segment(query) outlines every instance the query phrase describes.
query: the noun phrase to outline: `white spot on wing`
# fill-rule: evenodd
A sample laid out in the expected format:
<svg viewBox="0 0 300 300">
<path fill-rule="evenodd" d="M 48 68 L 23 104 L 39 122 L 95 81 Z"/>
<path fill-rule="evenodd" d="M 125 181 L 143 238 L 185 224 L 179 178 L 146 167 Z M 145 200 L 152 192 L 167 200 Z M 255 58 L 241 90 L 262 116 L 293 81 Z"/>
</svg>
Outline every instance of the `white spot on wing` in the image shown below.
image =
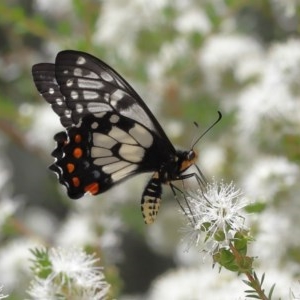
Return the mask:
<svg viewBox="0 0 300 300">
<path fill-rule="evenodd" d="M 120 87 L 124 89 L 125 89 L 125 87 L 119 80 L 115 78 L 115 80 Z"/>
<path fill-rule="evenodd" d="M 142 146 L 145 148 L 147 148 L 151 146 L 153 142 L 153 137 L 151 133 L 145 128 L 139 124 L 135 123 L 134 127 L 129 130 L 129 134 Z"/>
<path fill-rule="evenodd" d="M 99 123 L 97 122 L 93 122 L 91 125 L 92 130 L 93 129 L 97 129 L 99 125 Z"/>
<path fill-rule="evenodd" d="M 70 118 L 71 118 L 71 111 L 69 110 L 65 110 L 64 115 L 65 113 L 65 117 Z"/>
<path fill-rule="evenodd" d="M 94 72 L 90 71 L 89 73 L 84 75 L 85 78 L 98 79 L 100 79 L 100 76 Z"/>
<path fill-rule="evenodd" d="M 95 146 L 100 147 L 106 148 L 109 149 L 113 147 L 117 142 L 117 141 L 110 137 L 101 133 L 93 133 L 93 142 Z"/>
<path fill-rule="evenodd" d="M 113 81 L 113 77 L 108 73 L 104 71 L 102 73 L 101 71 L 101 76 L 103 80 L 111 82 L 109 81 Z"/>
<path fill-rule="evenodd" d="M 60 98 L 56 98 L 56 103 L 61 106 L 63 104 L 63 100 Z"/>
<path fill-rule="evenodd" d="M 82 69 L 80 68 L 75 68 L 73 72 L 74 76 L 76 76 L 81 77 L 82 75 Z"/>
<path fill-rule="evenodd" d="M 105 93 L 103 99 L 108 102 L 109 102 L 110 98 L 110 94 L 109 93 Z"/>
<path fill-rule="evenodd" d="M 53 88 L 49 88 L 49 92 L 48 90 L 49 94 L 54 94 L 54 89 Z"/>
<path fill-rule="evenodd" d="M 120 147 L 119 151 L 119 155 L 124 159 L 131 162 L 140 162 L 143 158 L 145 150 L 142 147 L 129 145 L 124 144 Z"/>
<path fill-rule="evenodd" d="M 74 100 L 78 99 L 78 92 L 73 90 L 71 92 L 71 98 Z"/>
<path fill-rule="evenodd" d="M 110 106 L 104 103 L 98 102 L 88 102 L 87 107 L 87 108 L 92 114 L 93 112 L 95 116 L 99 118 L 102 118 L 106 111 L 110 111 L 113 109 Z"/>
<path fill-rule="evenodd" d="M 82 113 L 83 111 L 83 105 L 79 103 L 77 103 L 76 106 L 76 110 L 78 113 Z"/>
<path fill-rule="evenodd" d="M 130 165 L 130 163 L 122 161 L 119 161 L 114 163 L 108 164 L 102 167 L 102 171 L 108 174 L 111 174 L 116 172 Z"/>
<path fill-rule="evenodd" d="M 85 100 L 93 100 L 98 98 L 99 96 L 99 94 L 98 93 L 94 91 L 84 90 L 83 92 L 83 96 Z"/>
<path fill-rule="evenodd" d="M 115 126 L 113 126 L 111 130 L 108 134 L 110 136 L 115 139 L 121 143 L 130 144 L 137 144 L 136 142 L 128 133 L 121 129 Z"/>
<path fill-rule="evenodd" d="M 76 62 L 77 65 L 82 65 L 86 63 L 86 60 L 83 56 L 79 56 Z"/>
<path fill-rule="evenodd" d="M 146 113 L 140 106 L 136 104 L 132 104 L 129 110 L 122 110 L 122 115 L 126 116 L 135 120 L 136 120 L 142 124 L 146 127 L 156 132 L 157 132 L 155 127 L 152 122 L 150 118 Z"/>
<path fill-rule="evenodd" d="M 71 87 L 73 84 L 73 79 L 68 79 L 66 82 L 66 86 L 69 87 Z"/>
<path fill-rule="evenodd" d="M 94 158 L 101 157 L 112 156 L 112 152 L 109 150 L 104 148 L 96 147 L 92 147 L 91 152 L 91 156 Z"/>
<path fill-rule="evenodd" d="M 111 95 L 111 100 L 113 101 L 117 101 L 121 100 L 124 96 L 125 94 L 122 90 L 118 89 L 113 93 Z"/>
<path fill-rule="evenodd" d="M 98 158 L 94 160 L 94 164 L 97 165 L 101 166 L 113 163 L 118 161 L 120 160 L 116 157 L 112 156 L 110 157 Z"/>
<path fill-rule="evenodd" d="M 111 123 L 117 123 L 119 121 L 120 117 L 118 115 L 114 114 L 112 115 L 111 115 L 110 119 L 109 119 Z"/>
<path fill-rule="evenodd" d="M 102 82 L 94 80 L 90 80 L 85 78 L 78 78 L 77 82 L 79 87 L 85 89 L 100 89 L 104 87 L 104 84 Z"/>
<path fill-rule="evenodd" d="M 138 165 L 134 164 L 130 164 L 130 165 L 112 174 L 111 177 L 114 182 L 118 181 L 128 176 L 134 172 L 138 167 Z"/>
</svg>

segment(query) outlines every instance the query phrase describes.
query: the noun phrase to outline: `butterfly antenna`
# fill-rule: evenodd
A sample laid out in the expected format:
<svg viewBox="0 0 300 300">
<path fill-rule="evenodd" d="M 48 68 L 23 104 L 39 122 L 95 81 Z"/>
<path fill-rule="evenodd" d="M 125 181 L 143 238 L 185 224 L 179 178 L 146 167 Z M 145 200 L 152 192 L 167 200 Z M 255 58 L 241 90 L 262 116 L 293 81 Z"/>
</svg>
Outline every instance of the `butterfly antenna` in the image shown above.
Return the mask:
<svg viewBox="0 0 300 300">
<path fill-rule="evenodd" d="M 218 116 L 217 120 L 204 131 L 192 144 L 192 145 L 191 149 L 195 148 L 194 147 L 202 137 L 214 127 L 222 118 L 222 114 L 219 110 L 218 112 Z M 198 126 L 198 125 L 195 121 L 194 124 L 197 128 Z"/>
<path fill-rule="evenodd" d="M 199 124 L 195 121 L 194 120 L 193 124 L 195 127 L 194 133 L 193 134 L 193 138 L 191 144 L 192 145 L 194 146 L 195 145 L 196 137 L 197 139 L 196 134 L 197 133 L 199 128 Z M 193 148 L 192 146 L 191 149 Z"/>
</svg>

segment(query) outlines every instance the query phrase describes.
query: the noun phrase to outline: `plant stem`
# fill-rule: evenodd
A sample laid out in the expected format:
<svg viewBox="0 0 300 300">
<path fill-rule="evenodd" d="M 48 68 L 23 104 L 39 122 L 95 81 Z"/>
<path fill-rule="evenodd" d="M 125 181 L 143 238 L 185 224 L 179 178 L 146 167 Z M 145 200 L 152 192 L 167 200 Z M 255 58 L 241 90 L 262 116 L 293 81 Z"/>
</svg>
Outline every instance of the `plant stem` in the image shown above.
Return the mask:
<svg viewBox="0 0 300 300">
<path fill-rule="evenodd" d="M 245 271 L 244 273 L 247 277 L 250 283 L 251 283 L 251 287 L 256 291 L 261 300 L 269 300 L 267 296 L 266 296 L 262 287 L 256 276 L 253 276 L 254 272 L 252 271 Z M 235 257 L 237 262 L 242 262 L 243 258 L 243 257 L 234 246 L 231 242 L 230 244 L 230 248 Z"/>
</svg>

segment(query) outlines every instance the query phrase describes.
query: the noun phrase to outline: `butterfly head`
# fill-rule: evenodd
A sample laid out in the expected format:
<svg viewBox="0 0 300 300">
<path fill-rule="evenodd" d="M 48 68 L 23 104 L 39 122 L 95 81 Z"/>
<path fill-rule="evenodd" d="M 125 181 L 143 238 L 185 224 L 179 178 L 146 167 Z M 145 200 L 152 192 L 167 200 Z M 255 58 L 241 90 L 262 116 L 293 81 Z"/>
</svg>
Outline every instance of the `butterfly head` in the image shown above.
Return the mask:
<svg viewBox="0 0 300 300">
<path fill-rule="evenodd" d="M 198 156 L 196 152 L 192 149 L 188 151 L 184 151 L 180 153 L 181 158 L 180 165 L 180 172 L 184 172 L 186 170 L 191 166 L 196 163 Z"/>
</svg>

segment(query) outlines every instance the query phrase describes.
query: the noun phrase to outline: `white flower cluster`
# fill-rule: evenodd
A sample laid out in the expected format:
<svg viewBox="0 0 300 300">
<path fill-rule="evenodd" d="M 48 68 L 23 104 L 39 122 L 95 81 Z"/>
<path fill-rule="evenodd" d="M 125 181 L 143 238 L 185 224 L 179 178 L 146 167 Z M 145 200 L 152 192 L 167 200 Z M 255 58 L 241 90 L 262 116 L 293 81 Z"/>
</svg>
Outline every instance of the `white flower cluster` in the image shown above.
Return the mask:
<svg viewBox="0 0 300 300">
<path fill-rule="evenodd" d="M 208 183 L 204 189 L 199 190 L 191 195 L 186 197 L 186 204 L 184 208 L 184 213 L 188 218 L 188 222 L 186 228 L 183 229 L 186 234 L 185 239 L 188 243 L 188 250 L 192 245 L 201 246 L 201 250 L 207 251 L 212 254 L 221 247 L 226 247 L 233 238 L 235 233 L 247 229 L 244 223 L 244 218 L 241 211 L 248 203 L 239 190 L 236 189 L 232 182 L 229 185 L 222 182 L 219 185 L 215 180 L 211 183 Z M 222 239 L 216 238 L 216 235 L 220 235 L 221 233 Z"/>
<path fill-rule="evenodd" d="M 84 299 L 97 300 L 106 299 L 109 287 L 108 283 L 105 280 L 101 267 L 94 265 L 100 260 L 94 256 L 84 252 L 83 250 L 74 248 L 70 249 L 59 248 L 57 249 L 52 248 L 48 253 L 48 257 L 51 267 L 44 267 L 44 271 L 50 271 L 50 273 L 47 277 L 43 279 L 38 276 L 36 276 L 32 283 L 28 292 L 32 299 L 36 300 L 69 299 Z M 43 271 L 43 266 L 38 267 Z"/>
<path fill-rule="evenodd" d="M 1 293 L 3 288 L 2 284 L 1 286 L 0 284 L 0 299 L 4 299 L 8 297 L 8 295 L 4 295 Z"/>
</svg>

